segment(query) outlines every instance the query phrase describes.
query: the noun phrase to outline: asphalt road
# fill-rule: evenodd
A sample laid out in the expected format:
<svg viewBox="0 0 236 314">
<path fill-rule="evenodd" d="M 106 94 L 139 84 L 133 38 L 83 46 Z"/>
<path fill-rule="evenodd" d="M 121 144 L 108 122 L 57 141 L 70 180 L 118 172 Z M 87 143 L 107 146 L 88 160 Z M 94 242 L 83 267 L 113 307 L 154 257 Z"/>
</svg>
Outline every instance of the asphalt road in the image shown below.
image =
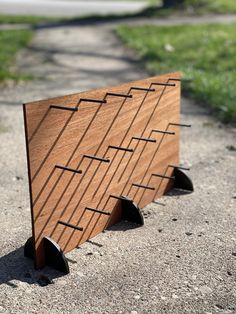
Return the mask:
<svg viewBox="0 0 236 314">
<path fill-rule="evenodd" d="M 75 16 L 79 16 L 97 14 L 126 13 L 138 11 L 146 6 L 146 1 L 110 1 L 106 0 L 102 1 L 90 0 L 92 1 L 62 0 L 42 0 L 38 1 L 32 0 L 0 0 L 0 14 L 21 15 L 32 15 L 55 16 L 62 16 L 66 17 Z"/>
</svg>

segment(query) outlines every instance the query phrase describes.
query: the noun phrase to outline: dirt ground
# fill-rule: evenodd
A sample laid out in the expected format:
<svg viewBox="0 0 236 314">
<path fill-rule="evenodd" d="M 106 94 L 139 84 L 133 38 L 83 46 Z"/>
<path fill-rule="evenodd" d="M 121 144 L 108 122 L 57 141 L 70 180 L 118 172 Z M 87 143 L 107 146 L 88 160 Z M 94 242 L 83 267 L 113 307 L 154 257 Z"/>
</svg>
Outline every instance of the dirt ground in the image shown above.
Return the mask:
<svg viewBox="0 0 236 314">
<path fill-rule="evenodd" d="M 50 27 L 38 29 L 30 48 L 19 56 L 18 67 L 37 76 L 35 80 L 15 86 L 0 87 L 0 202 L 1 206 L 0 215 L 0 313 L 110 313 L 128 313 L 132 314 L 155 313 L 236 313 L 236 209 L 236 181 L 235 177 L 236 161 L 236 129 L 224 127 L 209 115 L 203 104 L 199 106 L 186 99 L 182 100 L 182 122 L 192 124 L 192 129 L 183 129 L 181 133 L 181 163 L 191 167 L 190 175 L 194 181 L 195 193 L 182 195 L 175 192 L 144 208 L 145 225 L 141 228 L 132 229 L 130 225 L 122 223 L 99 235 L 91 241 L 67 254 L 70 265 L 71 273 L 65 277 L 47 268 L 41 271 L 35 271 L 32 262 L 23 256 L 23 245 L 31 233 L 31 229 L 22 108 L 21 103 L 51 97 L 143 78 L 148 76 L 129 51 L 126 50 L 112 33 L 112 28 L 107 25 L 100 24 L 91 26 Z"/>
</svg>

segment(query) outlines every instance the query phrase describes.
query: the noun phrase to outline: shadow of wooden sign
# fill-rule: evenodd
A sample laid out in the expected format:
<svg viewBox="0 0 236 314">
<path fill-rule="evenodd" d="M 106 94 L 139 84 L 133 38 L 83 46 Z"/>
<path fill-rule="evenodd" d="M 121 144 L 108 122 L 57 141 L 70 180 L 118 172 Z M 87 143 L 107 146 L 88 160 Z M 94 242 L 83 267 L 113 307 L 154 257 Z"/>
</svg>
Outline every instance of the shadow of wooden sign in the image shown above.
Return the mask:
<svg viewBox="0 0 236 314">
<path fill-rule="evenodd" d="M 60 97 L 23 104 L 26 139 L 32 220 L 32 236 L 25 245 L 25 255 L 34 258 L 36 268 L 41 268 L 47 264 L 68 273 L 69 269 L 64 254 L 101 232 L 109 226 L 123 219 L 142 225 L 143 219 L 140 209 L 165 193 L 174 186 L 193 190 L 192 183 L 179 167 L 179 133 L 180 125 L 180 77 L 178 72 L 116 86 Z"/>
</svg>

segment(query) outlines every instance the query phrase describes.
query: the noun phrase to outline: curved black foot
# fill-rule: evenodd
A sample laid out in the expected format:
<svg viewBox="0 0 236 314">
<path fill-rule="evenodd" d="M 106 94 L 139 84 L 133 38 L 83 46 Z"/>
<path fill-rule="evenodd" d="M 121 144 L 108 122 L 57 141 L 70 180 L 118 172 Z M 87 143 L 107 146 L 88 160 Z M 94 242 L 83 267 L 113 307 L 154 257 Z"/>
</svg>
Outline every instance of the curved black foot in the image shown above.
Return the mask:
<svg viewBox="0 0 236 314">
<path fill-rule="evenodd" d="M 24 256 L 29 258 L 34 259 L 34 246 L 33 237 L 30 237 L 26 242 L 24 246 Z"/>
<path fill-rule="evenodd" d="M 190 191 L 194 191 L 194 189 L 192 181 L 185 173 L 178 168 L 174 168 L 174 178 L 175 176 L 174 183 L 174 188 Z"/>
<path fill-rule="evenodd" d="M 130 199 L 127 197 L 123 196 L 119 199 L 121 199 L 122 211 L 122 215 L 121 219 L 124 220 L 132 222 L 140 225 L 144 225 L 144 220 L 141 212 L 138 206 Z"/>
<path fill-rule="evenodd" d="M 69 272 L 69 266 L 66 258 L 63 252 L 58 244 L 50 238 L 49 237 L 45 237 L 43 238 L 44 250 L 45 260 L 45 264 L 49 266 L 66 274 L 70 273 Z M 26 242 L 24 248 L 24 256 L 30 258 L 34 260 L 34 244 L 33 237 L 30 237 Z"/>
<path fill-rule="evenodd" d="M 69 273 L 69 266 L 66 258 L 63 252 L 58 244 L 50 238 L 48 237 L 44 237 L 44 246 L 46 262 L 47 265 L 64 273 L 67 274 Z"/>
</svg>

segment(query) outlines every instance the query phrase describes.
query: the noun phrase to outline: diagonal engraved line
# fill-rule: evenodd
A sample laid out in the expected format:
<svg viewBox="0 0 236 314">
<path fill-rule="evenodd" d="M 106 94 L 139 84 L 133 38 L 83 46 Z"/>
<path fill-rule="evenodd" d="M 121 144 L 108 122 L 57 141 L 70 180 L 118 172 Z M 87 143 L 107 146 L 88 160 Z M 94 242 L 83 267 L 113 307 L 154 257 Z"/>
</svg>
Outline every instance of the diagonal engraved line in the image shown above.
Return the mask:
<svg viewBox="0 0 236 314">
<path fill-rule="evenodd" d="M 70 219 L 72 218 L 75 211 L 77 207 L 76 207 L 73 213 L 72 214 L 71 218 Z M 129 89 L 131 90 L 133 88 Z M 102 140 L 102 142 L 101 145 L 103 142 Z M 125 100 L 126 100 L 126 99 L 125 98 Z M 113 121 L 114 123 L 114 120 Z M 89 166 L 90 166 L 90 165 L 89 164 Z M 82 178 L 81 177 L 81 179 L 82 179 Z M 82 215 L 83 215 L 83 214 L 82 213 Z M 82 217 L 82 216 L 81 215 L 81 217 Z M 73 235 L 73 234 L 72 233 L 72 235 Z M 70 240 L 70 239 L 69 238 L 69 240 Z M 129 92 L 130 92 L 130 91 L 129 91 Z"/>
<path fill-rule="evenodd" d="M 153 110 L 152 114 L 147 123 L 144 131 L 142 132 L 144 133 L 146 129 L 148 124 L 149 124 L 150 120 L 152 117 L 163 95 L 166 88 L 166 86 L 165 86 L 162 93 L 161 94 L 156 105 L 154 110 Z M 118 168 L 116 168 L 116 170 L 113 175 L 112 178 L 109 183 L 107 187 L 100 200 L 99 205 L 103 199 L 108 188 L 114 176 L 114 175 Z M 65 246 L 65 248 L 66 248 L 70 241 L 73 235 L 73 232 L 72 234 L 68 240 Z M 84 211 L 81 216 L 79 221 L 76 223 L 79 224 L 83 216 L 85 211 Z M 80 236 L 80 238 L 78 242 L 78 244 L 83 236 L 84 232 Z M 145 99 L 147 95 L 148 94 L 146 94 L 141 104 L 142 106 L 142 104 Z M 99 216 L 95 224 L 96 224 L 99 219 L 101 215 L 99 215 Z M 125 136 L 120 145 L 121 146 L 125 138 Z M 116 158 L 117 151 L 115 155 L 113 158 L 114 161 L 115 156 Z M 134 118 L 131 123 L 132 126 L 134 120 Z M 104 178 L 104 175 L 101 181 L 102 182 Z M 149 88 L 153 85 L 151 84 Z M 168 81 L 171 80 L 170 78 Z M 139 109 L 138 112 L 140 109 L 139 107 Z M 109 166 L 110 167 L 111 163 Z M 106 203 L 107 204 L 108 200 Z M 99 206 L 98 204 L 97 207 Z M 135 116 L 136 118 L 136 115 Z M 128 146 L 129 148 L 129 145 Z M 124 154 L 123 155 L 124 157 Z M 104 207 L 105 209 L 105 206 Z M 94 227 L 95 229 L 95 226 Z"/>
<path fill-rule="evenodd" d="M 163 89 L 161 94 L 154 109 L 151 114 L 147 123 L 142 133 L 141 134 L 142 137 L 143 135 L 147 129 L 148 126 L 161 100 L 163 95 L 164 95 L 167 86 L 166 85 Z M 130 157 L 123 171 L 123 172 L 118 180 L 118 182 L 120 182 L 133 156 L 130 156 Z M 135 165 L 132 172 L 130 177 L 131 177 L 136 166 L 141 156 L 141 155 L 146 147 L 147 143 L 145 143 L 142 150 L 137 162 L 135 162 Z M 139 142 L 138 141 L 134 149 L 135 151 L 136 149 L 139 144 Z M 169 78 L 167 82 L 168 84 L 169 80 Z"/>
<path fill-rule="evenodd" d="M 73 111 L 71 115 L 67 120 L 65 124 L 61 130 L 59 134 L 56 138 L 53 144 L 50 148 L 49 150 L 43 159 L 39 167 L 32 178 L 32 183 L 42 168 L 47 159 L 56 145 L 64 131 L 69 123 L 73 116 L 77 111 L 75 111 L 77 110 Z M 103 104 L 106 96 L 105 95 L 104 99 L 99 102 L 99 100 L 91 99 L 80 98 L 77 103 L 75 109 L 79 109 L 78 108 L 82 102 L 96 102 L 100 103 L 100 106 Z"/>
<path fill-rule="evenodd" d="M 138 163 L 145 148 L 147 144 L 146 142 L 140 154 L 138 159 L 137 159 L 131 172 L 131 173 L 126 181 L 124 188 L 121 193 L 122 195 L 125 189 L 126 184 L 127 184 L 132 176 L 137 164 L 138 164 Z M 164 87 L 161 95 L 158 101 L 150 118 L 148 123 L 149 123 L 155 111 L 161 100 L 162 96 L 163 96 L 166 89 L 166 87 Z M 162 142 L 160 142 L 157 147 L 159 147 L 161 143 Z M 128 162 L 129 163 L 132 157 L 132 155 Z M 144 132 L 146 129 L 148 124 L 147 123 Z M 170 80 L 172 79 L 168 79 L 167 84 Z M 127 169 L 127 165 L 126 168 L 124 169 Z"/>
<path fill-rule="evenodd" d="M 119 146 L 122 146 L 123 142 L 125 141 L 126 137 L 130 130 L 133 124 L 141 109 L 148 94 L 148 91 L 146 91 L 146 92 L 143 99 L 142 99 L 141 103 L 138 108 L 138 109 L 131 122 L 128 129 L 123 137 L 122 141 L 120 142 Z M 101 180 L 93 195 L 93 199 L 94 198 L 98 191 L 101 185 L 111 166 L 111 163 L 105 172 Z M 114 156 L 113 159 L 113 161 L 116 157 L 118 153 L 118 151 L 116 151 Z M 130 144 L 131 144 L 132 139 L 132 137 L 127 147 L 128 149 Z M 124 152 L 121 161 L 123 160 L 123 156 L 126 154 Z M 117 170 L 119 166 L 121 162 L 120 161 L 117 168 Z M 151 83 L 149 87 L 150 89 L 151 85 Z"/>
<path fill-rule="evenodd" d="M 106 190 L 103 194 L 103 195 L 100 200 L 99 204 L 100 204 L 105 195 L 106 192 L 108 188 L 108 185 L 106 189 Z M 97 224 L 100 217 L 101 216 L 99 216 L 96 221 L 94 226 L 92 230 L 93 231 L 96 225 Z M 104 208 L 105 209 L 108 203 L 109 199 L 109 197 L 108 197 L 105 203 Z M 160 98 L 161 98 L 163 94 L 161 94 L 160 97 L 156 106 L 156 108 L 161 99 Z M 114 173 L 111 180 L 110 179 L 109 186 L 111 182 L 115 174 L 116 173 Z M 171 78 L 170 78 L 169 77 L 168 82 L 171 80 L 176 80 Z M 129 191 L 130 193 L 130 191 L 132 187 L 132 186 L 131 184 Z M 116 172 L 120 164 L 119 162 L 119 164 L 115 172 Z M 124 188 L 121 194 L 122 195 L 125 188 Z M 130 178 L 130 176 L 127 181 L 128 182 Z M 126 183 L 124 187 L 126 187 L 126 184 L 128 183 Z M 89 237 L 91 235 L 91 231 L 90 233 Z M 151 131 L 150 135 L 152 133 Z M 126 146 L 129 147 L 129 146 L 130 145 Z M 80 238 L 81 240 L 81 237 Z"/>
<path fill-rule="evenodd" d="M 154 153 L 152 158 L 151 159 L 145 172 L 140 182 L 142 183 L 140 184 L 142 184 L 145 178 L 146 174 L 147 174 L 150 167 L 155 157 L 155 156 L 159 149 L 162 143 L 163 142 L 166 135 L 164 134 L 163 134 L 159 143 Z M 138 191 L 135 192 L 137 193 L 135 193 L 133 198 L 137 197 L 136 196 Z M 169 124 L 168 124 L 165 130 L 167 131 L 169 126 Z M 142 197 L 143 195 L 145 193 L 142 193 Z M 145 192 L 144 190 L 143 192 Z M 142 155 L 142 152 L 141 153 Z M 141 155 L 140 156 L 141 158 Z"/>
<path fill-rule="evenodd" d="M 161 186 L 164 179 L 163 177 L 160 181 L 158 186 L 155 192 L 155 194 L 153 198 L 154 201 L 155 199 L 155 198 Z M 145 191 L 141 194 L 139 201 L 136 203 L 139 205 L 141 201 Z M 149 184 L 151 180 L 152 176 L 152 174 L 149 178 L 147 185 L 148 184 Z M 164 175 L 166 175 L 167 171 L 169 167 L 168 166 L 165 170 Z"/>
<path fill-rule="evenodd" d="M 83 134 L 76 146 L 66 164 L 66 166 L 68 166 L 74 155 L 76 151 L 80 145 L 86 134 L 89 128 L 93 122 L 102 105 L 102 103 L 96 110 L 93 116 Z M 35 218 L 36 220 L 42 211 L 48 200 L 55 189 L 60 180 L 63 175 L 63 172 L 60 173 L 60 174 L 48 195 L 39 211 Z M 69 182 L 71 182 L 75 175 L 75 172 L 71 177 L 71 178 Z M 78 169 L 81 163 L 81 162 L 77 165 L 76 169 Z M 62 196 L 64 195 L 64 189 Z M 42 191 L 42 189 L 40 192 L 41 195 Z M 53 169 L 55 169 L 54 167 Z M 51 218 L 51 215 L 50 216 Z"/>
<path fill-rule="evenodd" d="M 100 107 L 99 105 L 92 119 L 87 127 L 84 132 L 84 133 L 79 141 L 77 145 L 72 153 L 71 157 L 68 160 L 66 164 L 66 166 L 68 166 L 74 155 L 80 144 L 87 132 L 94 119 L 98 113 L 100 109 L 102 104 L 103 104 L 105 100 L 104 101 L 105 97 L 104 99 L 100 101 Z M 49 176 L 36 197 L 33 204 L 35 205 L 37 201 L 42 193 L 48 182 L 49 182 L 50 176 Z M 82 97 L 78 103 L 78 104 L 82 101 L 86 101 Z M 93 100 L 93 102 L 98 102 L 98 100 Z M 91 101 L 91 99 L 86 99 L 89 101 Z M 59 178 L 61 178 L 62 174 L 61 174 Z M 58 182 L 58 180 L 56 183 L 57 186 Z M 78 166 L 79 168 L 79 165 Z"/>
<path fill-rule="evenodd" d="M 147 96 L 149 91 L 155 91 L 155 89 L 151 89 L 152 85 L 156 83 L 151 83 L 148 89 L 142 89 L 145 90 L 147 92 L 138 109 L 131 123 L 129 128 L 126 133 L 120 145 L 120 147 L 123 143 L 137 116 Z M 120 160 L 118 165 L 111 179 L 110 180 L 106 189 L 110 186 L 111 181 L 112 181 L 115 174 L 119 168 L 119 167 L 122 162 L 125 155 L 125 153 L 123 153 L 123 155 Z M 104 178 L 109 170 L 110 166 L 109 166 L 98 186 L 93 195 L 93 199 L 94 198 L 100 187 L 104 179 Z M 127 147 L 129 148 L 129 146 L 131 143 L 133 139 L 132 137 Z M 135 148 L 132 150 L 136 151 L 135 150 L 139 143 L 137 141 L 137 144 Z M 113 158 L 114 160 L 118 153 L 117 151 L 115 155 Z M 158 102 L 162 96 L 162 93 L 159 97 Z M 132 87 L 131 89 L 136 89 L 136 87 Z M 102 201 L 102 199 L 105 194 L 106 193 L 104 193 L 101 199 Z M 146 130 L 144 130 L 141 136 L 142 136 L 145 131 Z M 126 167 L 123 172 L 124 173 L 126 169 Z M 130 156 L 130 160 L 132 157 L 133 156 Z M 171 80 L 170 78 L 168 81 Z M 148 122 L 149 124 L 149 121 Z M 119 180 L 120 182 L 120 179 Z M 99 204 L 100 206 L 100 203 Z"/>
<path fill-rule="evenodd" d="M 37 195 L 34 199 L 33 206 L 35 206 L 38 200 L 45 188 L 49 182 L 55 170 L 55 168 L 53 168 L 50 173 L 42 187 Z"/>
<path fill-rule="evenodd" d="M 48 223 L 57 207 L 59 204 L 66 191 L 73 179 L 75 175 L 75 173 L 74 173 L 67 184 L 60 197 L 53 209 L 51 213 L 38 236 L 36 240 L 37 241 L 40 237 L 44 229 Z M 101 107 L 102 103 L 101 103 L 99 107 L 97 109 L 94 115 L 86 129 L 86 130 L 78 143 L 71 156 L 66 164 L 67 167 L 69 163 L 73 157 L 73 156 L 87 132 L 89 128 L 96 116 Z M 38 214 L 35 219 L 37 219 L 51 195 L 57 185 L 63 174 L 63 171 L 58 178 L 52 189 L 46 199 Z M 105 134 L 104 138 L 101 142 L 95 153 L 95 155 L 97 154 L 105 139 L 108 133 L 114 122 L 114 120 L 113 119 L 112 123 Z M 91 160 L 88 166 L 80 180 L 80 181 L 76 188 L 77 189 L 82 181 L 83 178 L 87 170 L 90 166 L 92 164 L 92 160 Z M 65 209 L 63 211 L 63 215 L 68 205 L 77 190 L 73 190 L 75 191 L 72 194 L 72 196 L 67 204 Z M 80 162 L 77 166 L 76 169 L 78 169 L 83 161 L 83 157 Z M 104 103 L 106 96 L 110 96 L 107 92 L 103 100 L 103 104 Z M 126 101 L 126 97 L 125 99 L 122 103 L 122 107 Z M 120 108 L 116 115 L 116 117 L 117 117 L 121 108 Z M 53 232 L 55 229 L 54 227 Z M 91 179 L 90 182 L 91 184 Z"/>
<path fill-rule="evenodd" d="M 98 153 L 102 145 L 114 123 L 119 115 L 119 114 L 125 103 L 127 98 L 125 98 L 122 102 L 120 107 L 112 121 L 112 122 L 106 132 L 95 153 L 95 155 Z M 93 161 L 92 159 L 83 174 L 79 183 L 74 190 L 72 196 L 72 198 L 70 198 L 69 202 L 71 201 L 76 192 L 86 173 L 90 167 Z M 80 199 L 76 206 L 72 212 L 68 221 L 70 221 L 72 218 L 82 199 L 85 193 L 84 194 L 80 197 Z M 92 181 L 96 173 L 99 168 L 101 163 L 99 163 L 94 173 L 86 187 L 85 192 L 86 192 L 87 189 L 89 185 Z M 64 209 L 62 213 L 61 216 L 65 213 L 66 208 L 68 207 L 69 203 L 67 203 L 65 210 Z M 62 232 L 62 233 L 59 238 L 60 239 L 64 233 L 65 229 Z M 113 96 L 106 93 L 106 95 L 104 99 L 108 96 Z M 129 93 L 131 89 L 130 88 L 128 93 Z M 54 232 L 55 228 L 54 228 L 53 232 L 51 234 Z M 106 153 L 107 152 L 105 152 L 104 157 Z M 78 221 L 77 225 L 79 223 Z M 73 236 L 73 231 L 72 234 Z"/>
<path fill-rule="evenodd" d="M 118 200 L 119 201 L 123 198 L 118 196 L 117 197 L 113 195 L 109 195 L 107 198 L 106 202 L 104 206 L 104 211 L 106 207 L 110 199 L 110 198 L 114 198 Z M 91 236 L 100 218 L 100 216 L 98 216 L 94 224 L 94 225 L 89 234 L 87 237 L 89 239 Z M 108 225 L 109 222 L 112 216 L 112 215 L 109 218 L 108 216 L 104 229 L 105 230 Z M 80 245 L 79 244 L 79 243 L 78 241 L 76 246 Z M 118 202 L 117 202 L 115 206 L 112 208 L 114 209 Z M 92 219 L 94 217 L 93 215 Z M 112 212 L 110 213 L 112 214 Z"/>
<path fill-rule="evenodd" d="M 125 155 L 126 154 L 123 154 L 117 167 L 113 174 L 103 194 L 100 199 L 99 204 L 98 202 L 97 206 L 100 206 L 101 203 L 110 185 L 114 178 L 115 174 L 117 171 L 122 162 Z M 145 127 L 141 135 L 142 136 L 146 130 L 149 123 L 152 117 L 155 112 L 157 107 L 160 102 L 163 95 L 166 89 L 166 86 L 165 86 L 160 96 L 159 97 L 157 102 Z M 133 156 L 134 155 L 130 156 L 125 168 L 123 171 L 123 174 L 127 168 L 127 164 L 129 163 Z M 134 151 L 135 151 L 139 144 L 139 142 L 138 141 L 135 147 L 134 146 Z M 103 181 L 105 176 L 103 176 L 102 181 L 101 181 L 99 186 L 101 186 L 102 182 Z M 127 147 L 131 144 L 132 138 L 131 139 L 128 146 Z M 128 180 L 125 182 L 128 182 L 131 176 L 129 176 Z M 152 82 L 149 87 L 150 89 L 152 86 Z M 134 167 L 135 168 L 137 163 L 136 162 Z M 169 82 L 170 79 L 169 78 L 167 82 Z M 124 190 L 124 188 L 121 194 L 121 196 Z M 132 123 L 133 125 L 133 120 Z M 147 144 L 146 142 L 145 144 Z M 125 185 L 126 186 L 127 183 Z M 147 94 L 146 95 L 147 97 Z M 122 142 L 123 144 L 123 141 Z M 146 148 L 146 145 L 145 146 Z"/>
<path fill-rule="evenodd" d="M 66 249 L 66 247 L 70 241 L 71 237 L 72 239 L 73 234 L 74 233 L 72 233 L 65 246 Z M 80 222 L 83 216 L 85 211 L 84 210 L 80 218 L 78 223 Z M 70 218 L 71 219 L 75 211 L 78 206 L 78 203 Z M 96 169 L 95 172 L 91 179 L 94 177 L 97 172 L 98 168 Z M 132 86 L 129 90 L 128 95 L 132 89 L 136 89 L 133 87 Z M 118 152 L 117 150 L 113 158 L 113 159 L 115 158 Z M 127 132 L 127 134 L 129 130 L 132 125 L 133 122 L 131 122 L 131 124 Z M 143 104 L 143 102 L 147 95 L 147 92 L 142 102 Z M 125 139 L 125 136 L 124 138 L 120 145 L 120 147 Z M 142 104 L 141 104 L 139 110 L 140 110 Z M 107 167 L 110 168 L 111 162 L 110 165 Z M 124 106 L 122 105 L 126 102 L 124 101 L 125 102 L 121 105 Z M 81 238 L 83 235 L 82 233 Z M 101 165 L 97 166 L 99 167 Z M 87 188 L 89 186 L 88 184 Z M 81 201 L 80 199 L 79 203 Z M 105 157 L 105 154 L 104 155 Z"/>
<path fill-rule="evenodd" d="M 50 110 L 50 108 L 48 108 L 42 118 L 33 132 L 31 136 L 28 140 L 28 143 L 30 143 L 35 135 L 38 131 L 42 124 L 48 114 Z"/>
<path fill-rule="evenodd" d="M 100 214 L 101 215 L 97 215 L 97 218 L 93 225 L 93 226 L 90 232 L 89 231 L 89 235 L 85 238 L 89 239 L 91 236 L 99 220 L 102 215 Z M 89 221 L 84 229 L 86 231 L 88 226 L 89 226 L 95 216 L 95 213 L 93 213 L 90 218 Z M 106 226 L 112 215 L 112 211 L 110 215 L 110 216 L 107 217 L 107 220 L 105 226 Z M 77 240 L 77 245 L 75 246 L 78 246 L 80 241 L 81 241 L 82 236 L 81 238 L 81 235 L 78 241 Z M 66 247 L 69 243 L 69 242 L 68 240 L 65 247 L 66 249 Z M 104 208 L 105 210 L 105 207 Z"/>
<path fill-rule="evenodd" d="M 159 145 L 158 147 L 154 153 L 153 157 L 150 162 L 145 173 L 141 182 L 143 182 L 143 180 L 144 180 L 147 173 L 150 167 L 152 162 L 154 159 L 157 152 L 159 148 Z M 173 124 L 170 122 L 169 122 L 166 128 L 167 131 L 169 127 L 169 126 Z M 140 203 L 144 193 L 143 192 L 140 198 L 139 203 Z M 158 187 L 158 189 L 155 195 L 155 197 L 157 193 L 160 187 Z M 161 145 L 161 143 L 164 138 L 164 135 L 160 143 Z M 167 172 L 167 170 L 169 167 L 169 165 L 166 170 Z M 162 180 L 161 181 L 162 183 Z"/>
<path fill-rule="evenodd" d="M 163 140 L 164 140 L 165 135 L 164 133 L 159 144 L 157 147 L 155 152 L 154 153 L 153 157 L 149 163 L 149 164 L 146 171 L 145 172 L 141 181 L 141 184 L 145 178 L 146 174 L 147 174 L 149 169 L 151 165 L 153 160 L 154 160 L 156 154 L 159 149 L 160 146 Z M 167 131 L 170 125 L 174 125 L 173 123 L 169 122 L 166 128 L 166 132 Z M 139 203 L 140 203 L 145 191 L 143 191 L 142 195 L 141 193 L 141 199 L 140 197 Z M 135 197 L 137 193 L 137 191 L 134 196 L 134 199 Z M 156 192 L 155 196 L 157 194 Z M 162 180 L 161 181 L 162 183 Z"/>
<path fill-rule="evenodd" d="M 101 197 L 99 203 L 96 205 L 98 206 L 100 205 L 114 177 L 119 168 L 119 167 L 123 160 L 125 154 L 123 154 L 118 165 L 111 178 L 104 192 Z M 141 135 L 142 136 L 146 130 L 149 123 L 157 107 L 160 102 L 163 95 L 166 89 L 166 87 L 164 87 L 160 96 L 159 97 L 157 102 L 145 127 Z M 134 152 L 139 144 L 139 140 L 134 148 Z M 132 119 L 130 129 L 136 117 L 136 114 L 133 120 Z M 133 156 L 133 155 L 129 157 L 128 163 L 129 163 Z M 131 176 L 129 176 L 128 179 L 125 184 L 124 188 L 125 188 L 127 183 Z M 100 187 L 105 176 L 103 176 L 102 180 L 100 183 L 99 187 Z M 124 173 L 127 168 L 127 163 L 126 166 L 122 173 Z M 131 145 L 132 137 L 131 139 L 128 146 L 127 147 L 129 148 L 130 143 Z M 123 141 L 126 139 L 124 137 L 120 145 L 122 145 Z M 149 87 L 150 89 L 152 85 L 152 82 Z M 137 113 L 138 114 L 141 107 L 140 107 Z M 142 104 L 144 103 L 142 102 L 140 106 L 142 106 Z M 115 155 L 113 159 L 117 156 Z M 123 190 L 121 194 L 123 193 L 124 189 Z M 167 82 L 170 80 L 169 78 Z M 146 95 L 145 97 L 148 95 L 146 93 Z M 126 133 L 125 137 L 127 135 Z M 144 100 L 143 101 L 146 99 L 144 98 Z"/>
<path fill-rule="evenodd" d="M 50 148 L 49 150 L 43 159 L 40 165 L 33 176 L 31 180 L 33 184 L 33 182 L 39 173 L 49 156 L 59 140 L 64 131 L 72 118 L 76 112 L 74 111 L 73 111 L 67 120 L 65 124 L 62 128 L 55 140 L 53 144 Z M 78 107 L 78 104 L 77 105 Z"/>
</svg>

